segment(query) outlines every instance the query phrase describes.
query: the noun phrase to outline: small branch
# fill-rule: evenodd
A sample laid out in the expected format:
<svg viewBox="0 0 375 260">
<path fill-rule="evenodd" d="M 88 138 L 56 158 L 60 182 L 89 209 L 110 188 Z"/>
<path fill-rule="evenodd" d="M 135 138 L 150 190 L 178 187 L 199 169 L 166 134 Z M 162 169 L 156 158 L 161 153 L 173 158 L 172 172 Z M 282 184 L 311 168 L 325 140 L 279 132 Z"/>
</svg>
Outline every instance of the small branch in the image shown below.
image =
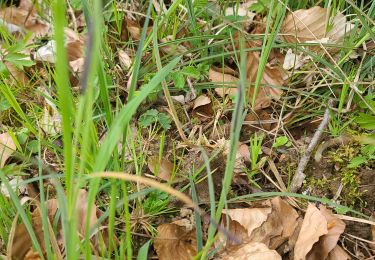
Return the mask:
<svg viewBox="0 0 375 260">
<path fill-rule="evenodd" d="M 326 110 L 325 111 L 323 119 L 320 124 L 313 137 L 307 149 L 301 159 L 298 165 L 298 167 L 292 181 L 291 186 L 291 192 L 297 192 L 301 187 L 304 180 L 306 176 L 304 173 L 304 171 L 310 159 L 312 152 L 317 145 L 325 128 L 326 128 L 330 120 L 330 112 L 329 108 L 331 105 L 332 101 L 328 101 L 328 105 L 329 104 Z"/>
</svg>

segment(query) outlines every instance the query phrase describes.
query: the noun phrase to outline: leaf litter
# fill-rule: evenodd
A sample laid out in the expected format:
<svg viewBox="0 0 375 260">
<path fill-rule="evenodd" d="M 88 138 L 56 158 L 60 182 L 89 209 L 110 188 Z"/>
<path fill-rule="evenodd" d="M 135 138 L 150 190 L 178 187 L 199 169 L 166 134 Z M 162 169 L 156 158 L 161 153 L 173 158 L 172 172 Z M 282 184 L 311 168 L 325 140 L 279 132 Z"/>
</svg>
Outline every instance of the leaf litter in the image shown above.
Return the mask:
<svg viewBox="0 0 375 260">
<path fill-rule="evenodd" d="M 305 214 L 297 205 L 284 197 L 276 197 L 268 200 L 232 205 L 222 212 L 219 224 L 225 230 L 236 237 L 236 241 L 231 241 L 227 234 L 219 229 L 215 243 L 216 251 L 215 259 L 309 259 L 351 259 L 341 241 L 345 233 L 346 224 L 323 205 L 309 203 Z M 184 127 L 194 124 L 194 128 L 183 130 L 189 133 L 196 145 L 209 150 L 210 157 L 216 149 L 222 151 L 219 157 L 212 163 L 215 195 L 220 192 L 223 175 L 223 160 L 229 153 L 229 136 L 217 130 L 231 124 L 229 112 L 238 90 L 239 72 L 233 65 L 234 57 L 230 57 L 224 64 L 213 63 L 202 75 L 180 78 L 181 82 L 190 86 L 191 94 L 178 92 L 172 98 L 179 102 L 188 118 Z M 245 123 L 251 126 L 248 132 L 252 134 L 260 130 L 274 134 L 281 129 L 286 134 L 283 124 L 275 116 L 275 108 L 294 86 L 290 82 L 295 73 L 308 67 L 313 59 L 302 51 L 292 48 L 281 50 L 273 48 L 265 66 L 255 98 L 255 104 L 245 117 Z M 329 19 L 329 9 L 314 7 L 288 12 L 283 22 L 278 40 L 293 43 L 314 43 L 311 47 L 302 47 L 317 53 L 324 53 L 321 48 L 327 48 L 329 54 L 336 54 L 339 48 L 328 48 L 326 44 L 342 45 L 345 37 L 356 28 L 340 11 Z M 157 228 L 153 246 L 159 259 L 191 259 L 198 253 L 195 222 L 183 217 L 177 221 L 170 222 L 163 220 Z M 186 143 L 177 147 L 180 158 L 172 163 L 167 156 L 148 156 L 146 165 L 153 178 L 176 185 L 185 185 L 184 178 L 173 176 L 177 172 L 188 174 L 205 163 L 202 154 L 191 149 L 186 150 Z M 41 37 L 51 37 L 51 26 L 37 14 L 30 1 L 21 1 L 20 6 L 3 8 L 0 12 L 2 23 L 9 31 L 20 39 L 28 32 L 32 33 L 29 43 Z M 71 76 L 76 81 L 69 80 L 76 87 L 83 71 L 84 59 L 85 34 L 66 28 L 65 37 Z M 228 21 L 239 16 L 242 28 L 252 35 L 265 33 L 262 17 L 248 10 L 258 1 L 246 1 L 238 7 L 230 7 L 223 11 Z M 249 165 L 254 163 L 252 145 L 242 137 L 235 158 L 233 184 L 239 183 L 239 175 L 249 187 Z M 23 224 L 15 222 L 14 240 L 9 241 L 11 251 L 7 256 L 28 259 L 38 258 L 31 246 L 30 238 Z M 55 137 L 61 133 L 61 118 L 55 105 L 47 100 L 54 98 L 46 91 L 40 124 L 45 135 Z M 159 41 L 163 59 L 170 54 L 182 55 L 185 59 L 195 57 L 188 51 L 193 47 L 190 42 L 175 43 L 171 41 L 189 36 L 189 31 L 184 28 L 176 35 L 165 35 Z M 89 227 L 93 227 L 102 212 L 95 206 L 87 213 L 87 192 L 81 188 L 78 193 L 76 212 L 79 217 L 77 232 L 82 236 L 88 233 L 84 221 L 88 215 Z M 47 64 L 53 67 L 55 62 L 55 42 L 49 39 L 46 43 L 34 42 L 38 47 L 26 53 L 37 63 L 32 68 Z M 247 52 L 246 71 L 246 98 L 252 100 L 261 57 L 258 51 Z M 137 19 L 135 14 L 127 14 L 122 21 L 121 39 L 127 41 L 139 42 L 144 19 Z M 129 75 L 134 59 L 134 50 L 118 48 L 115 53 L 121 70 L 127 73 L 125 79 L 129 82 Z M 9 135 L 5 133 L 0 136 L 1 168 L 8 163 L 16 147 Z M 282 145 L 276 149 L 268 143 L 262 146 L 260 156 L 263 162 L 279 156 L 280 160 L 286 154 L 278 155 L 279 151 L 286 151 L 287 147 Z M 197 186 L 198 201 L 203 204 L 208 201 L 208 187 L 207 174 L 199 174 Z M 39 241 L 44 244 L 41 224 L 40 207 L 36 206 L 31 213 L 31 220 Z M 4 62 L 9 71 L 19 82 L 27 83 L 30 76 L 13 64 Z M 49 199 L 47 203 L 49 225 L 53 222 L 59 206 L 55 199 Z M 195 86 L 206 76 L 213 86 L 213 90 L 196 91 Z M 99 237 L 109 239 L 104 227 L 99 227 L 90 240 L 98 246 Z M 54 249 L 63 253 L 61 227 L 57 226 L 57 235 L 49 231 L 59 247 Z M 247 47 L 260 47 L 262 43 L 258 40 L 247 40 Z M 148 154 L 158 154 L 156 149 L 145 146 Z M 78 13 L 82 21 L 74 26 L 84 28 L 83 15 Z M 9 181 L 15 188 L 22 178 Z M 147 52 L 141 60 L 146 62 L 151 56 Z M 198 20 L 198 26 L 206 28 L 204 22 Z M 169 153 L 172 148 L 170 144 L 165 144 Z M 183 160 L 181 169 L 175 164 Z M 158 8 L 159 12 L 167 7 L 163 5 Z M 147 30 L 150 34 L 153 28 L 149 26 Z M 159 96 L 157 101 L 165 105 Z M 296 110 L 300 109 L 296 101 Z M 7 195 L 3 188 L 2 194 Z"/>
</svg>

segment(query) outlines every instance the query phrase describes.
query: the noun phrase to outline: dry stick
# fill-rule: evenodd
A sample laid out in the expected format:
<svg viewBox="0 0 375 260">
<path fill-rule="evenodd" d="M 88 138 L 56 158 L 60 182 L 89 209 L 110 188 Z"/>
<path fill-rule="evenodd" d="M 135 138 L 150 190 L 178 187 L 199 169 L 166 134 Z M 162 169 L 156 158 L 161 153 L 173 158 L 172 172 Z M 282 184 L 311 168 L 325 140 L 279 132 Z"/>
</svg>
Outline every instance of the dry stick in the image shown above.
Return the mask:
<svg viewBox="0 0 375 260">
<path fill-rule="evenodd" d="M 330 113 L 329 106 L 326 108 L 323 119 L 320 124 L 313 137 L 307 149 L 301 159 L 298 165 L 298 167 L 292 181 L 291 186 L 291 192 L 297 192 L 300 188 L 306 176 L 304 173 L 304 171 L 308 163 L 311 156 L 312 152 L 318 143 L 319 140 L 324 130 L 328 124 L 330 120 Z M 329 105 L 332 102 L 328 101 Z"/>
</svg>

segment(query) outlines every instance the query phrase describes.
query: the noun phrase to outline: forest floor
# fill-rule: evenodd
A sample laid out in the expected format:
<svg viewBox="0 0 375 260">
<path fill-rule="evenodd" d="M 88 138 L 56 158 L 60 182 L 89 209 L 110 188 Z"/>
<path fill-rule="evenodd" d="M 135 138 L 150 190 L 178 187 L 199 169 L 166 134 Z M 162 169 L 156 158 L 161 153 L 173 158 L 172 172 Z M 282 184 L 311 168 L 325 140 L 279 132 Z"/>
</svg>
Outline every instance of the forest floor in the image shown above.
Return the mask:
<svg viewBox="0 0 375 260">
<path fill-rule="evenodd" d="M 205 0 L 95 1 L 13 0 L 4 2 L 0 9 L 1 58 L 0 69 L 0 259 L 89 259 L 99 257 L 105 259 L 331 259 L 373 259 L 375 255 L 375 153 L 375 21 L 375 1 L 326 0 L 320 1 L 301 1 L 251 0 L 245 1 Z"/>
</svg>

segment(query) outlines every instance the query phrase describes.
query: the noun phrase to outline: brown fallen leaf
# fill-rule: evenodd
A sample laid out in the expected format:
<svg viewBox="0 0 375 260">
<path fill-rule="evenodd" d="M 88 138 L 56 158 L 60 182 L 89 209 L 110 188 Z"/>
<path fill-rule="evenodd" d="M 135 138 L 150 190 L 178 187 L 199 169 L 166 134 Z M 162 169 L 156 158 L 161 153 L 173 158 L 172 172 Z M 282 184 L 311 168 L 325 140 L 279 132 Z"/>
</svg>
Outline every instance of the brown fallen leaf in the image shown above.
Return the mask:
<svg viewBox="0 0 375 260">
<path fill-rule="evenodd" d="M 346 18 L 343 14 L 339 13 L 335 16 L 332 22 L 333 26 L 327 26 L 327 22 L 329 21 L 329 10 L 318 6 L 316 6 L 309 9 L 301 9 L 287 15 L 283 23 L 281 30 L 284 39 L 288 42 L 298 42 L 302 43 L 307 42 L 315 42 L 322 41 L 320 42 L 340 43 L 346 34 L 350 32 L 355 27 L 350 23 L 346 22 Z M 329 32 L 325 29 L 329 27 L 333 27 Z"/>
<path fill-rule="evenodd" d="M 27 10 L 11 6 L 13 7 L 7 7 L 0 10 L 0 18 L 6 22 L 20 27 L 32 32 L 33 32 L 34 36 L 41 37 L 47 35 L 49 32 L 50 26 L 43 22 L 38 15 L 34 12 L 30 12 Z"/>
<path fill-rule="evenodd" d="M 200 117 L 198 118 L 205 119 L 210 118 L 212 117 L 214 112 L 213 111 L 211 99 L 208 96 L 204 95 L 200 95 L 194 100 L 193 107 L 193 116 Z"/>
<path fill-rule="evenodd" d="M 98 219 L 97 214 L 97 207 L 95 204 L 91 207 L 91 211 L 90 212 L 86 211 L 88 210 L 88 193 L 85 189 L 80 189 L 78 193 L 77 201 L 76 203 L 75 210 L 78 221 L 77 225 L 78 231 L 82 236 L 85 236 L 88 230 L 86 230 L 86 222 L 87 218 L 89 220 L 89 224 L 88 226 L 89 230 L 94 226 Z"/>
<path fill-rule="evenodd" d="M 249 162 L 251 161 L 251 157 L 250 150 L 249 146 L 245 144 L 240 144 L 238 150 L 239 154 L 241 155 L 245 162 Z"/>
<path fill-rule="evenodd" d="M 167 260 L 174 259 L 185 260 L 189 260 L 193 258 L 197 253 L 195 231 L 194 229 L 189 231 L 185 227 L 172 223 L 170 224 L 164 224 L 160 225 L 157 229 L 158 233 L 155 239 L 154 243 L 154 247 L 158 256 L 160 260 Z"/>
<path fill-rule="evenodd" d="M 272 123 L 266 121 L 272 119 L 270 113 L 263 109 L 260 109 L 255 111 L 250 111 L 246 116 L 244 122 L 244 124 L 247 124 L 253 129 L 252 125 L 256 124 L 259 127 L 261 127 L 266 130 L 271 130 L 272 126 Z M 256 127 L 255 130 L 257 130 L 257 128 Z"/>
<path fill-rule="evenodd" d="M 18 226 L 11 230 L 14 230 L 10 240 L 8 241 L 7 254 L 10 259 L 38 259 L 38 253 L 33 251 L 31 239 L 26 227 L 23 223 L 17 224 L 18 217 L 16 217 L 13 224 Z M 31 220 L 32 226 L 38 241 L 42 249 L 43 253 L 45 253 L 44 232 L 49 232 L 51 244 L 55 254 L 61 256 L 57 241 L 56 240 L 56 236 L 53 232 L 51 224 L 55 215 L 57 211 L 57 200 L 54 199 L 47 201 L 48 222 L 49 228 L 48 230 L 44 230 L 42 224 L 41 211 L 39 205 L 31 214 Z"/>
<path fill-rule="evenodd" d="M 49 232 L 49 234 L 53 251 L 58 259 L 62 259 L 60 251 L 64 248 L 58 247 L 63 245 L 62 244 L 63 235 L 61 222 L 59 220 L 57 227 L 57 234 L 54 233 L 51 224 L 54 220 L 57 211 L 59 207 L 57 199 L 51 199 L 46 202 L 46 206 L 48 214 L 48 220 L 49 230 L 44 230 L 43 227 L 40 207 L 37 205 L 36 209 L 31 214 L 31 221 L 33 229 L 44 254 L 45 254 L 44 232 Z M 35 255 L 33 251 L 30 251 L 32 244 L 28 231 L 23 223 L 17 225 L 17 217 L 14 224 L 15 225 L 14 233 L 8 243 L 8 256 L 12 259 L 24 259 L 27 253 L 30 253 L 30 257 Z M 78 192 L 78 196 L 75 211 L 78 220 L 77 227 L 77 233 L 83 238 L 86 234 L 86 219 L 89 218 L 89 228 L 92 228 L 95 223 L 97 222 L 98 218 L 97 214 L 98 210 L 95 204 L 93 206 L 90 212 L 87 212 L 88 203 L 87 198 L 88 194 L 86 190 L 80 189 Z M 99 236 L 102 236 L 104 230 L 98 227 L 98 231 L 91 238 L 92 243 L 93 241 L 94 246 L 98 246 L 99 240 Z"/>
<path fill-rule="evenodd" d="M 256 95 L 255 104 L 253 108 L 254 111 L 264 108 L 269 107 L 272 99 L 279 100 L 282 93 L 282 91 L 280 88 L 284 83 L 281 72 L 277 66 L 273 68 L 268 64 L 266 64 L 260 86 Z M 253 84 L 256 82 L 256 78 L 258 70 L 260 54 L 257 52 L 249 52 L 247 58 L 247 78 L 250 83 Z M 254 94 L 254 87 L 252 84 L 247 91 L 248 98 L 251 102 Z"/>
<path fill-rule="evenodd" d="M 25 71 L 23 71 L 19 69 L 11 63 L 7 61 L 5 61 L 4 64 L 7 68 L 9 72 L 12 76 L 12 80 L 13 79 L 18 82 L 22 84 L 26 84 L 28 82 L 28 78 L 24 72 Z"/>
<path fill-rule="evenodd" d="M 223 256 L 219 256 L 218 259 L 223 260 L 238 260 L 242 259 L 261 260 L 277 260 L 282 259 L 280 255 L 274 250 L 269 249 L 266 245 L 261 243 L 256 242 L 252 242 L 250 243 L 246 243 L 236 248 L 234 248 L 227 252 L 225 252 Z"/>
<path fill-rule="evenodd" d="M 153 174 L 157 174 L 157 177 L 163 180 L 168 181 L 169 181 L 173 172 L 174 168 L 174 164 L 169 161 L 165 159 L 161 159 L 160 161 L 158 156 L 150 156 L 148 159 L 147 164 L 149 169 Z"/>
<path fill-rule="evenodd" d="M 327 260 L 350 260 L 351 258 L 345 251 L 343 248 L 338 245 L 336 245 L 334 249 L 330 252 L 327 258 Z"/>
<path fill-rule="evenodd" d="M 80 76 L 83 71 L 85 58 L 81 57 L 83 58 L 79 58 L 75 60 L 69 62 L 69 65 L 73 72 L 77 73 L 78 76 Z"/>
<path fill-rule="evenodd" d="M 302 225 L 298 238 L 295 245 L 294 252 L 294 259 L 297 260 L 306 259 L 307 254 L 309 253 L 313 246 L 319 239 L 322 236 L 328 233 L 327 221 L 325 217 L 317 207 L 313 204 L 309 203 Z"/>
<path fill-rule="evenodd" d="M 282 228 L 282 233 L 278 236 L 272 237 L 270 241 L 270 248 L 275 249 L 279 247 L 283 243 L 289 239 L 293 234 L 298 225 L 297 220 L 299 216 L 296 210 L 290 205 L 279 197 L 276 197 L 271 200 L 272 206 L 273 211 L 275 211 L 280 220 Z"/>
<path fill-rule="evenodd" d="M 119 50 L 118 53 L 119 60 L 121 64 L 125 69 L 129 69 L 130 68 L 132 64 L 132 60 L 127 52 L 123 50 Z"/>
<path fill-rule="evenodd" d="M 228 229 L 230 233 L 234 235 L 241 245 L 244 241 L 249 241 L 252 236 L 253 231 L 262 225 L 266 221 L 268 216 L 273 209 L 267 207 L 265 208 L 252 208 L 234 209 L 230 209 L 222 212 L 222 218 L 221 222 L 224 227 Z M 224 234 L 220 233 L 218 235 L 218 244 L 223 244 L 224 248 L 239 245 L 234 241 L 226 241 L 227 238 Z M 229 219 L 228 226 L 227 227 L 227 215 Z"/>
<path fill-rule="evenodd" d="M 5 164 L 7 159 L 11 156 L 16 149 L 16 146 L 11 136 L 7 133 L 2 133 L 4 134 L 0 134 L 0 168 L 4 167 Z"/>
<path fill-rule="evenodd" d="M 208 75 L 210 81 L 215 82 L 221 87 L 219 87 L 215 88 L 215 92 L 221 97 L 226 97 L 224 96 L 229 95 L 230 97 L 234 97 L 236 95 L 237 91 L 236 85 L 239 79 L 236 77 L 229 74 L 224 74 L 215 70 L 211 68 Z"/>
<path fill-rule="evenodd" d="M 332 211 L 327 209 L 324 205 L 320 205 L 319 208 L 321 213 L 325 218 L 328 224 L 328 233 L 320 237 L 318 242 L 314 244 L 312 249 L 307 256 L 306 259 L 311 260 L 315 260 L 326 259 L 329 254 L 336 246 L 340 236 L 344 232 L 346 224 L 340 219 L 336 217 L 332 214 Z"/>
</svg>

